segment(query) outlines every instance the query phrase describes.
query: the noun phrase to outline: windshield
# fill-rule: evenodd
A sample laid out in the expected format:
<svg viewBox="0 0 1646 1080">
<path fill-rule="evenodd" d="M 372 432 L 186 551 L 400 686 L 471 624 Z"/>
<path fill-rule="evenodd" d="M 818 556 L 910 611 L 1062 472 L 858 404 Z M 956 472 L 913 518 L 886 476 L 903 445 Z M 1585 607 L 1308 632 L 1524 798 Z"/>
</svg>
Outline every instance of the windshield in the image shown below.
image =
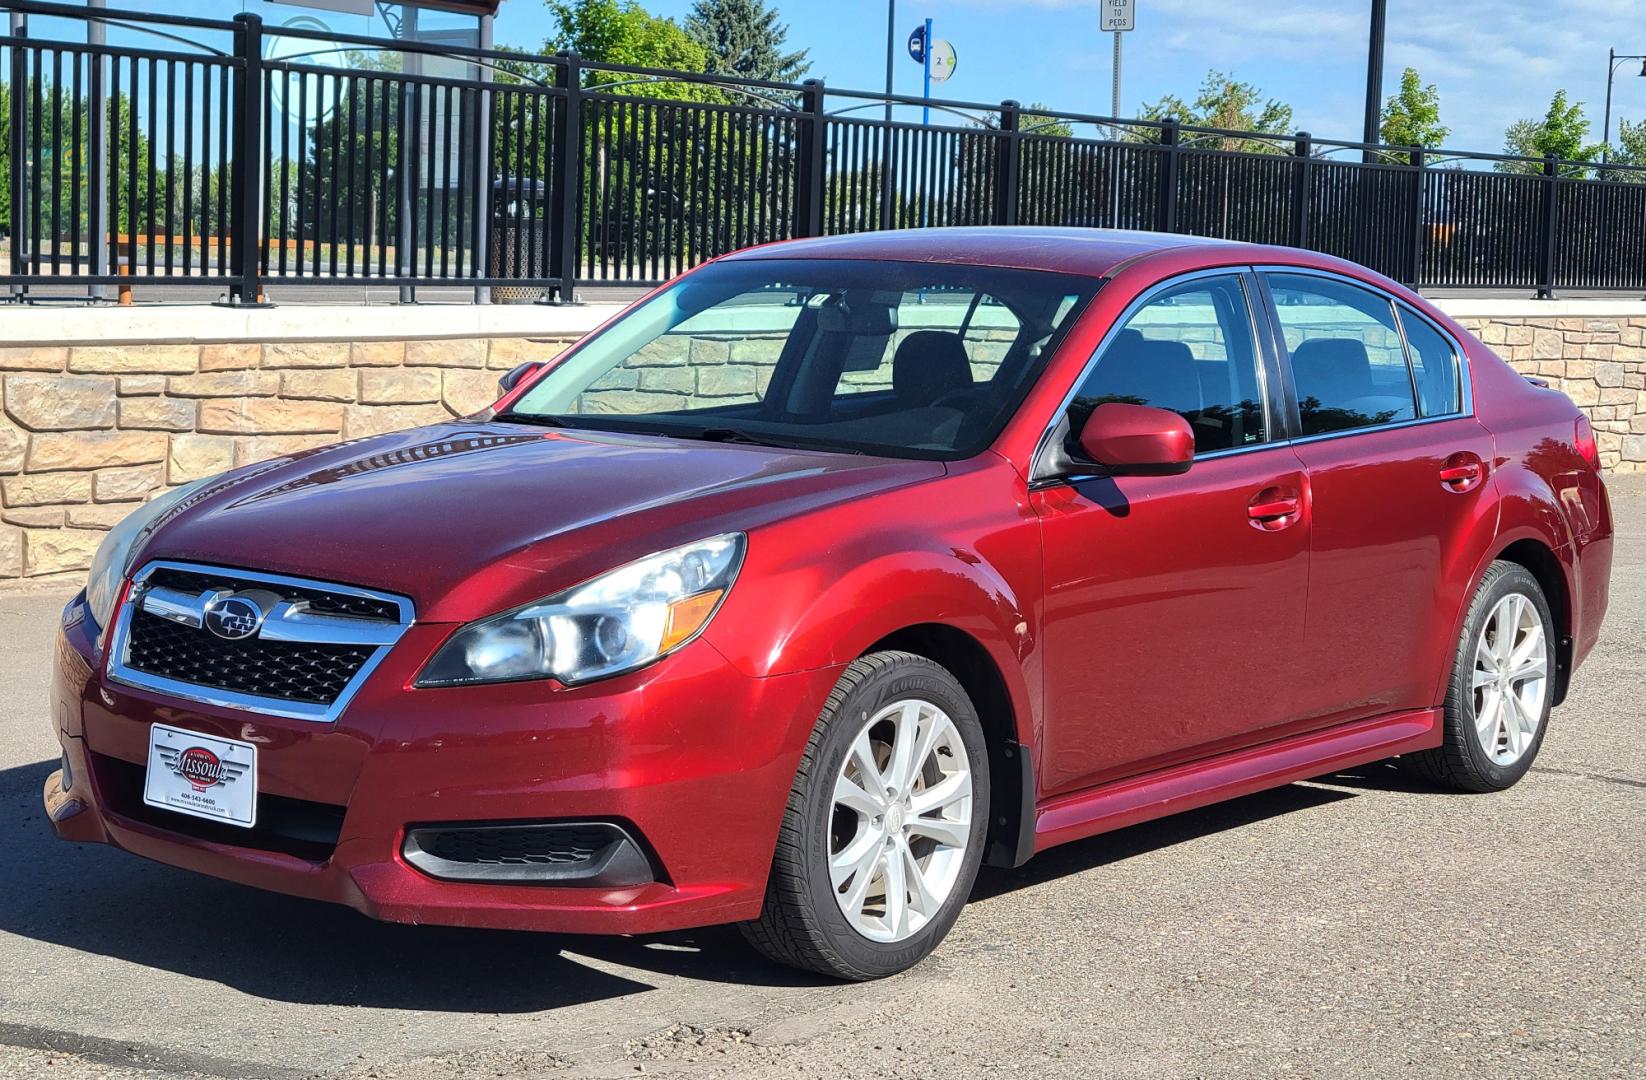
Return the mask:
<svg viewBox="0 0 1646 1080">
<path fill-rule="evenodd" d="M 759 259 L 709 265 L 647 301 L 573 353 L 528 391 L 502 419 L 726 441 L 746 441 L 897 457 L 955 459 L 978 453 L 992 441 L 1026 392 L 1060 337 L 1101 283 L 1096 279 L 1040 272 L 971 266 L 839 260 Z"/>
</svg>

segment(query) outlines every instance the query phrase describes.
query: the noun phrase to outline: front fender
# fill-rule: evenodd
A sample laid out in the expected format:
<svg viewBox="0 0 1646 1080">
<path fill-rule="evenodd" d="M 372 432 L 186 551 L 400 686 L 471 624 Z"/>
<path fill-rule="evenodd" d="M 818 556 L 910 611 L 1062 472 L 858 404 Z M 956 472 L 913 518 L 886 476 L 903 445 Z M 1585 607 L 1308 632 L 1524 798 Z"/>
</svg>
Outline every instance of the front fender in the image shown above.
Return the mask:
<svg viewBox="0 0 1646 1080">
<path fill-rule="evenodd" d="M 951 476 L 947 482 L 898 493 L 898 512 L 876 513 L 878 499 L 839 512 L 777 524 L 751 537 L 748 560 L 724 607 L 704 635 L 732 663 L 750 676 L 765 677 L 843 665 L 870 650 L 877 641 L 908 627 L 935 623 L 963 632 L 980 644 L 997 668 L 1009 694 L 1021 738 L 1028 743 L 1037 711 L 1033 684 L 1041 565 L 1039 530 L 1026 504 L 999 497 L 999 473 L 992 480 Z M 915 528 L 907 522 L 931 522 L 931 528 Z"/>
</svg>

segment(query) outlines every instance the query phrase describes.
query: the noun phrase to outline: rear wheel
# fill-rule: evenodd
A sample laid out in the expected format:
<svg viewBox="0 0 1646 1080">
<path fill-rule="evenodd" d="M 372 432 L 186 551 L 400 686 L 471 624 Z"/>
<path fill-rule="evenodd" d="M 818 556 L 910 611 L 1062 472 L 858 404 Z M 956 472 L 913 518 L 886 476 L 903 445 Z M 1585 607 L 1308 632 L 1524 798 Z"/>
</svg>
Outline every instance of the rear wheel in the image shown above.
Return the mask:
<svg viewBox="0 0 1646 1080">
<path fill-rule="evenodd" d="M 983 848 L 989 796 L 987 757 L 982 729 L 970 700 L 950 672 L 930 661 L 907 653 L 887 652 L 863 657 L 848 667 L 827 702 L 803 756 L 785 813 L 761 918 L 742 927 L 748 941 L 772 960 L 839 978 L 861 980 L 891 975 L 914 965 L 935 947 L 955 921 L 975 880 Z"/>
<path fill-rule="evenodd" d="M 1489 567 L 1471 603 L 1456 656 L 1445 705 L 1445 738 L 1441 747 L 1401 757 L 1400 763 L 1406 770 L 1440 785 L 1476 792 L 1503 790 L 1518 781 L 1531 766 L 1541 745 L 1552 702 L 1555 665 L 1554 626 L 1548 602 L 1535 576 L 1518 564 L 1499 560 Z"/>
</svg>

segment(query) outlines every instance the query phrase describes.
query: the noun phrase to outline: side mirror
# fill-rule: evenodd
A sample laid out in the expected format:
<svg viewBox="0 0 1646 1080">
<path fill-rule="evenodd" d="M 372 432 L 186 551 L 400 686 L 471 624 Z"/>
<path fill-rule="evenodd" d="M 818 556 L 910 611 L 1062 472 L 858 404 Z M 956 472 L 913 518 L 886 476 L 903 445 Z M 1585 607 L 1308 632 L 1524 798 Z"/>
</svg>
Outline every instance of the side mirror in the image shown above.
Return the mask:
<svg viewBox="0 0 1646 1080">
<path fill-rule="evenodd" d="M 1188 472 L 1194 456 L 1194 436 L 1188 422 L 1177 413 L 1154 407 L 1108 401 L 1095 407 L 1080 432 L 1077 443 L 1081 455 L 1113 475 L 1172 475 Z"/>
<path fill-rule="evenodd" d="M 498 385 L 503 394 L 507 394 L 517 387 L 521 382 L 538 371 L 544 364 L 540 361 L 528 361 L 517 366 L 506 373 L 499 379 Z"/>
</svg>

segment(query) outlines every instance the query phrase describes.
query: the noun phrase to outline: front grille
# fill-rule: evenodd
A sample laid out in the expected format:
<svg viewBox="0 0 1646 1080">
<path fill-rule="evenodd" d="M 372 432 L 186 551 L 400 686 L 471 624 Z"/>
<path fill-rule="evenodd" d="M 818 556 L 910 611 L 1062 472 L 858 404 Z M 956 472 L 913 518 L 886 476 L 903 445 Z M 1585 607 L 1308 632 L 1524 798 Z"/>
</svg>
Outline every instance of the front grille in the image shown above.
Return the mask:
<svg viewBox="0 0 1646 1080">
<path fill-rule="evenodd" d="M 190 684 L 283 701 L 323 705 L 332 704 L 376 650 L 371 648 L 324 644 L 304 644 L 268 641 L 256 638 L 237 641 L 225 640 L 206 629 L 178 624 L 139 609 L 132 614 L 125 665 L 131 669 Z"/>
<path fill-rule="evenodd" d="M 310 610 L 316 613 L 393 621 L 399 621 L 401 612 L 398 602 L 384 598 L 362 596 L 314 587 L 282 583 L 276 588 L 286 599 L 308 602 Z M 154 586 L 171 588 L 194 594 L 225 589 L 230 590 L 257 587 L 259 583 L 236 577 L 233 573 L 162 566 L 149 573 L 145 583 Z"/>
<path fill-rule="evenodd" d="M 143 800 L 145 773 L 144 767 L 94 752 L 87 755 L 96 775 L 98 790 L 106 808 L 118 816 L 159 829 L 210 842 L 286 854 L 321 864 L 331 857 L 337 845 L 346 811 L 345 807 L 264 793 L 259 793 L 255 827 L 247 829 L 215 822 L 147 805 Z"/>
<path fill-rule="evenodd" d="M 482 829 L 420 830 L 419 844 L 427 853 L 447 862 L 471 865 L 550 865 L 587 862 L 617 838 L 612 829 L 598 826 L 543 826 Z"/>
<path fill-rule="evenodd" d="M 139 572 L 113 631 L 110 676 L 113 680 L 181 698 L 270 715 L 325 722 L 335 721 L 368 675 L 413 621 L 412 602 L 390 594 L 371 593 L 354 587 L 188 563 L 155 562 Z M 243 638 L 223 637 L 224 625 L 210 616 L 235 599 L 263 610 L 262 622 Z"/>
</svg>

